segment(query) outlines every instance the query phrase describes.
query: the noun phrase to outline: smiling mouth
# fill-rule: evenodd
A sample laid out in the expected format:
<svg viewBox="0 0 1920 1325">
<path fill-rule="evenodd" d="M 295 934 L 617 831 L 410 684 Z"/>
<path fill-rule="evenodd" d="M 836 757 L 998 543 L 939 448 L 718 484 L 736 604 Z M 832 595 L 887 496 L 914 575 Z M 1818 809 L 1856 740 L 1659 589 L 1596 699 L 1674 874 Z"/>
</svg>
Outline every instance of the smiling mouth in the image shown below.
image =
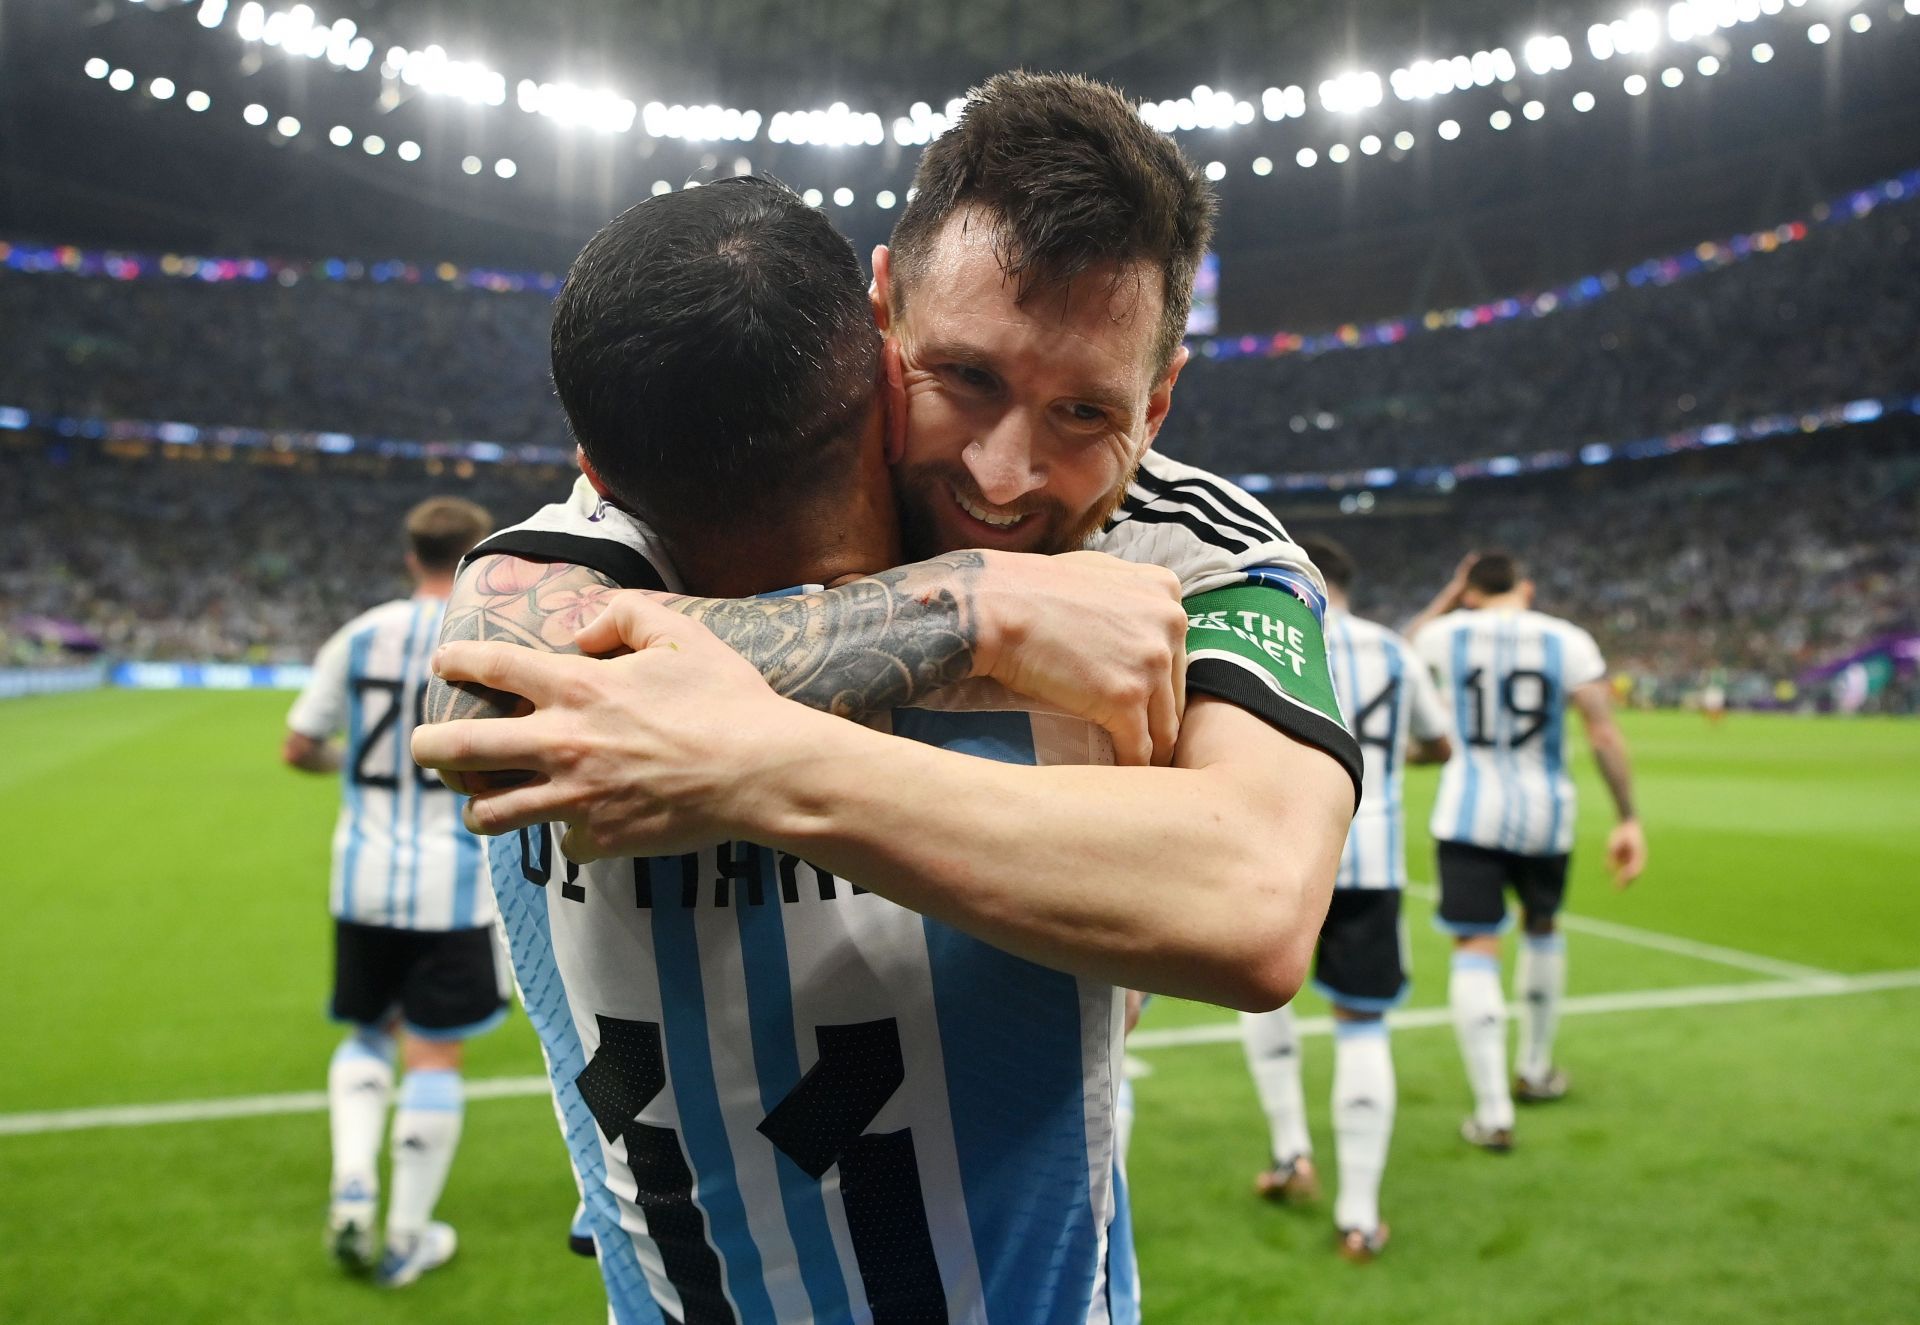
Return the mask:
<svg viewBox="0 0 1920 1325">
<path fill-rule="evenodd" d="M 949 484 L 949 489 L 955 503 L 961 510 L 975 520 L 994 528 L 1011 529 L 1025 521 L 1030 513 L 1009 515 L 997 514 L 967 500 Z"/>
</svg>

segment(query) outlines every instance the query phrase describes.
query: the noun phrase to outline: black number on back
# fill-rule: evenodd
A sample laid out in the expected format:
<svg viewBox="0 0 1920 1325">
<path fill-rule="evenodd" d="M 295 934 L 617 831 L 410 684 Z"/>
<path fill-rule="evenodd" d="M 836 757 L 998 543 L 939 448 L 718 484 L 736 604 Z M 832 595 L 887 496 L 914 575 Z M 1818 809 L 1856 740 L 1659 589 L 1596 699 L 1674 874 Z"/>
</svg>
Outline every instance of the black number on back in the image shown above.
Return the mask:
<svg viewBox="0 0 1920 1325">
<path fill-rule="evenodd" d="M 366 677 L 353 677 L 350 683 L 356 707 L 366 703 L 368 695 L 384 694 L 387 701 L 363 732 L 360 745 L 353 752 L 348 774 L 354 784 L 396 791 L 399 786 L 398 767 L 412 768 L 415 785 L 422 791 L 446 789 L 437 775 L 414 764 L 407 750 L 408 735 L 414 727 L 424 724 L 425 686 L 416 687 L 413 693 L 411 725 L 400 735 L 396 755 L 396 772 L 372 773 L 367 767 L 370 756 L 392 732 L 402 708 L 403 681 Z"/>
<path fill-rule="evenodd" d="M 1398 755 L 1397 744 L 1394 738 L 1399 726 L 1399 711 L 1401 688 L 1400 678 L 1396 676 L 1353 715 L 1352 725 L 1355 737 L 1364 746 L 1369 745 L 1381 748 L 1390 771 Z M 1383 721 L 1377 723 L 1373 721 L 1375 715 L 1384 712 Z"/>
<path fill-rule="evenodd" d="M 1504 744 L 1508 749 L 1518 749 L 1541 733 L 1553 716 L 1556 697 L 1553 682 L 1542 672 L 1531 669 L 1519 669 L 1501 676 L 1496 687 L 1498 703 L 1515 721 L 1510 738 L 1503 743 L 1487 730 L 1488 698 L 1483 683 L 1486 677 L 1485 669 L 1475 667 L 1463 678 L 1470 704 L 1470 728 L 1466 735 L 1468 742 L 1474 746 L 1491 747 Z"/>
</svg>

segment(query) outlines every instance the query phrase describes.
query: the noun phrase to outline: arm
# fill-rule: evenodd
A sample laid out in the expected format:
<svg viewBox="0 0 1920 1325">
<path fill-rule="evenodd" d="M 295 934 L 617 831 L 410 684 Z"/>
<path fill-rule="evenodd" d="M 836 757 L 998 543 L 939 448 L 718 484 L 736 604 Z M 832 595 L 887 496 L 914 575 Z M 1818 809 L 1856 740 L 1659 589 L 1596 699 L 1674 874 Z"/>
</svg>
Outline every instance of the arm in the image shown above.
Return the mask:
<svg viewBox="0 0 1920 1325">
<path fill-rule="evenodd" d="M 1452 758 L 1452 746 L 1450 737 L 1444 735 L 1426 739 L 1415 739 L 1410 745 L 1407 762 L 1414 765 L 1443 764 Z"/>
<path fill-rule="evenodd" d="M 1645 868 L 1647 849 L 1633 800 L 1630 763 L 1625 741 L 1613 714 L 1611 694 L 1604 678 L 1574 688 L 1571 697 L 1581 716 L 1601 774 L 1613 800 L 1618 821 L 1608 839 L 1607 856 L 1617 887 L 1624 887 L 1632 883 Z"/>
<path fill-rule="evenodd" d="M 330 637 L 317 653 L 309 679 L 290 709 L 280 757 L 287 766 L 309 773 L 332 774 L 342 767 L 344 750 L 333 738 L 344 724 L 349 682 L 350 623 Z"/>
<path fill-rule="evenodd" d="M 338 744 L 330 740 L 318 739 L 290 729 L 283 740 L 282 761 L 289 766 L 309 773 L 324 774 L 337 772 L 342 764 L 342 752 Z"/>
<path fill-rule="evenodd" d="M 1475 553 L 1467 553 L 1458 564 L 1450 579 L 1427 605 L 1404 625 L 1401 633 L 1410 638 L 1416 637 L 1425 625 L 1459 607 L 1467 584 L 1467 576 L 1479 555 Z"/>
</svg>

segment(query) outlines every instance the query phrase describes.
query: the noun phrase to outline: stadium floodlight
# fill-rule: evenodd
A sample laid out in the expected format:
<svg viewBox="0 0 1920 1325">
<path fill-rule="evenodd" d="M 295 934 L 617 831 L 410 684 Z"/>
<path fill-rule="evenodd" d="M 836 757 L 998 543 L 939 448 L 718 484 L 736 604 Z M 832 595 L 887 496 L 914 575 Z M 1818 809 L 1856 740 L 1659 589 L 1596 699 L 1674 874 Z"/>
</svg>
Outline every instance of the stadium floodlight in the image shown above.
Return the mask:
<svg viewBox="0 0 1920 1325">
<path fill-rule="evenodd" d="M 1217 160 L 1206 163 L 1204 174 L 1208 180 L 1216 182 L 1223 180 L 1227 172 L 1227 168 L 1223 162 Z"/>
<path fill-rule="evenodd" d="M 386 146 L 385 141 L 381 136 L 369 134 L 362 141 L 362 148 L 367 155 L 378 156 L 384 152 Z"/>
<path fill-rule="evenodd" d="M 1327 154 L 1328 160 L 1336 164 L 1343 164 L 1350 158 L 1351 152 L 1344 143 L 1336 143 L 1328 149 Z"/>
<path fill-rule="evenodd" d="M 110 87 L 115 91 L 126 92 L 134 86 L 135 78 L 131 71 L 124 68 L 118 68 L 111 71 L 107 80 Z"/>
<path fill-rule="evenodd" d="M 845 207 L 852 205 L 854 198 L 853 189 L 843 186 L 835 189 L 832 197 L 836 206 Z"/>
<path fill-rule="evenodd" d="M 750 176 L 753 172 L 753 166 L 751 160 L 744 156 L 734 158 L 732 165 L 732 172 L 735 177 Z"/>
<path fill-rule="evenodd" d="M 1410 131 L 1402 130 L 1395 134 L 1394 145 L 1400 151 L 1410 151 L 1415 145 L 1415 137 Z"/>
<path fill-rule="evenodd" d="M 1853 32 L 1863 34 L 1870 30 L 1873 22 L 1867 13 L 1855 13 L 1849 18 L 1848 25 Z"/>
<path fill-rule="evenodd" d="M 299 134 L 301 127 L 300 121 L 292 116 L 283 116 L 276 122 L 276 130 L 284 137 L 291 139 Z"/>
<path fill-rule="evenodd" d="M 258 103 L 252 103 L 245 107 L 242 118 L 250 125 L 257 126 L 265 125 L 270 115 L 266 107 Z"/>
<path fill-rule="evenodd" d="M 266 17 L 264 7 L 255 0 L 248 0 L 240 9 L 236 23 L 236 31 L 243 41 L 257 42 L 263 39 Z"/>
<path fill-rule="evenodd" d="M 1461 127 L 1458 122 L 1452 119 L 1442 121 L 1437 127 L 1437 132 L 1442 139 L 1450 141 L 1459 138 Z"/>
<path fill-rule="evenodd" d="M 411 162 L 417 161 L 421 155 L 421 147 L 416 141 L 406 140 L 401 142 L 396 150 L 397 154 L 402 161 Z"/>
<path fill-rule="evenodd" d="M 1644 76 L 1636 73 L 1626 77 L 1623 81 L 1623 88 L 1629 96 L 1640 96 L 1647 90 L 1648 84 Z"/>
<path fill-rule="evenodd" d="M 208 94 L 200 90 L 193 90 L 188 93 L 185 99 L 185 103 L 191 112 L 204 112 L 210 108 L 211 100 Z"/>
<path fill-rule="evenodd" d="M 1696 66 L 1699 73 L 1705 77 L 1711 77 L 1718 73 L 1721 67 L 1718 59 L 1711 55 L 1705 55 L 1700 58 Z"/>
<path fill-rule="evenodd" d="M 494 163 L 494 172 L 498 178 L 505 180 L 513 178 L 517 172 L 517 165 L 511 158 L 501 158 Z"/>
<path fill-rule="evenodd" d="M 1315 165 L 1318 159 L 1318 154 L 1313 148 L 1303 147 L 1296 154 L 1296 164 L 1302 168 L 1310 168 Z"/>
<path fill-rule="evenodd" d="M 228 0 L 202 0 L 196 15 L 199 25 L 208 29 L 217 29 L 223 21 L 228 7 Z"/>
<path fill-rule="evenodd" d="M 1306 95 L 1302 86 L 1290 85 L 1284 88 L 1268 87 L 1262 94 L 1262 114 L 1269 122 L 1304 116 L 1306 110 Z"/>
<path fill-rule="evenodd" d="M 157 100 L 169 100 L 175 95 L 176 87 L 172 80 L 164 77 L 158 77 L 150 81 L 148 92 Z"/>
<path fill-rule="evenodd" d="M 1831 29 L 1825 24 L 1816 22 L 1807 28 L 1807 37 L 1810 42 L 1817 45 L 1825 44 L 1831 36 Z"/>
<path fill-rule="evenodd" d="M 1525 118 L 1530 121 L 1538 121 L 1544 116 L 1545 107 L 1542 101 L 1536 99 L 1527 101 L 1523 106 L 1522 113 Z"/>
<path fill-rule="evenodd" d="M 1770 62 L 1774 55 L 1774 49 L 1769 43 L 1761 42 L 1752 47 L 1751 56 L 1756 63 L 1764 64 Z"/>
<path fill-rule="evenodd" d="M 1684 72 L 1676 66 L 1665 69 L 1660 76 L 1662 84 L 1669 88 L 1676 88 L 1681 85 L 1684 80 Z"/>
<path fill-rule="evenodd" d="M 802 193 L 802 198 L 806 205 L 813 207 L 818 207 L 822 205 L 824 197 L 820 190 L 816 188 L 808 188 Z"/>
<path fill-rule="evenodd" d="M 1489 125 L 1496 131 L 1504 131 L 1512 124 L 1512 116 L 1506 109 L 1502 108 L 1494 111 L 1489 117 Z"/>
<path fill-rule="evenodd" d="M 1382 83 L 1378 74 L 1370 71 L 1351 71 L 1319 83 L 1318 94 L 1324 110 L 1336 113 L 1350 113 L 1378 106 L 1383 98 Z"/>
<path fill-rule="evenodd" d="M 881 210 L 890 210 L 897 205 L 897 197 L 893 191 L 882 189 L 875 195 L 875 203 Z"/>
<path fill-rule="evenodd" d="M 1370 156 L 1378 153 L 1383 145 L 1381 138 L 1373 134 L 1367 134 L 1360 139 L 1359 146 L 1362 153 Z"/>
<path fill-rule="evenodd" d="M 1273 164 L 1270 158 L 1263 156 L 1255 158 L 1251 164 L 1251 169 L 1256 176 L 1264 177 L 1270 174 L 1273 168 Z"/>
<path fill-rule="evenodd" d="M 477 156 L 468 155 L 461 161 L 461 169 L 469 176 L 477 175 L 483 167 L 482 161 Z"/>
<path fill-rule="evenodd" d="M 337 147 L 346 148 L 354 142 L 354 132 L 345 125 L 335 125 L 329 132 L 329 141 Z"/>
<path fill-rule="evenodd" d="M 1904 10 L 1909 15 L 1920 16 L 1920 0 L 1904 0 Z"/>
<path fill-rule="evenodd" d="M 1563 35 L 1543 35 L 1529 38 L 1522 46 L 1522 58 L 1531 72 L 1541 76 L 1569 68 L 1572 62 L 1571 45 Z"/>
<path fill-rule="evenodd" d="M 657 197 L 673 191 L 671 183 L 663 178 L 654 181 L 650 189 L 651 195 Z"/>
<path fill-rule="evenodd" d="M 1579 113 L 1586 113 L 1592 110 L 1596 103 L 1595 98 L 1591 92 L 1583 90 L 1575 94 L 1571 100 L 1572 107 Z"/>
<path fill-rule="evenodd" d="M 105 79 L 111 71 L 111 65 L 105 60 L 97 56 L 88 60 L 84 67 L 84 71 L 90 79 L 98 80 Z"/>
</svg>

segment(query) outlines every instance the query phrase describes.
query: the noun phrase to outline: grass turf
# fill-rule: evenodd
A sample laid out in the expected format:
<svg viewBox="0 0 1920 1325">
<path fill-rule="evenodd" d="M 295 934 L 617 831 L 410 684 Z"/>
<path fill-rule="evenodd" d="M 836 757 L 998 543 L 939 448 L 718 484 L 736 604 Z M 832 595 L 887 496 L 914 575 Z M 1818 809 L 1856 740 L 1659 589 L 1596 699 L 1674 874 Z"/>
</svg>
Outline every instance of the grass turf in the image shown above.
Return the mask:
<svg viewBox="0 0 1920 1325">
<path fill-rule="evenodd" d="M 1920 1300 L 1920 1224 L 1910 1199 L 1920 1166 L 1920 1067 L 1911 1051 L 1920 990 L 1839 997 L 1569 1018 L 1561 1035 L 1577 1094 L 1564 1104 L 1523 1114 L 1520 1150 L 1504 1159 L 1467 1151 L 1452 1135 L 1467 1094 L 1448 1030 L 1404 1029 L 1395 1038 L 1402 1104 L 1384 1200 L 1396 1237 L 1387 1259 L 1360 1271 L 1331 1256 L 1328 1210 L 1275 1211 L 1248 1195 L 1265 1134 L 1236 1045 L 1144 1049 L 1132 1171 L 1149 1321 L 1910 1321 Z M 286 695 L 103 692 L 0 704 L 0 795 L 6 796 L 9 1016 L 0 1025 L 0 1113 L 320 1089 L 336 1033 L 320 1016 L 330 971 L 323 884 L 335 786 L 276 766 Z M 327 1171 L 325 1118 L 315 1114 L 0 1138 L 0 1320 L 599 1320 L 598 1277 L 560 1246 L 573 1195 L 545 1099 L 476 1100 L 442 1210 L 464 1239 L 458 1264 L 393 1297 L 338 1278 L 320 1258 L 318 1224 Z M 1635 890 L 1614 894 L 1598 870 L 1605 798 L 1581 761 L 1584 816 L 1571 899 L 1576 912 L 1841 973 L 1920 968 L 1920 724 L 1735 717 L 1716 730 L 1690 715 L 1629 716 L 1654 869 Z M 1569 938 L 1574 995 L 1759 981 L 1769 977 L 1579 931 Z M 471 1078 L 538 1073 L 534 1039 L 520 1018 L 471 1046 Z M 1443 1001 L 1446 948 L 1411 899 L 1416 1007 Z M 1329 1044 L 1307 1044 L 1309 1102 L 1324 1151 Z M 1162 1001 L 1149 1010 L 1148 1028 L 1223 1022 L 1219 1010 Z M 1414 875 L 1429 874 L 1419 831 L 1434 785 L 1429 772 L 1410 786 Z"/>
</svg>

